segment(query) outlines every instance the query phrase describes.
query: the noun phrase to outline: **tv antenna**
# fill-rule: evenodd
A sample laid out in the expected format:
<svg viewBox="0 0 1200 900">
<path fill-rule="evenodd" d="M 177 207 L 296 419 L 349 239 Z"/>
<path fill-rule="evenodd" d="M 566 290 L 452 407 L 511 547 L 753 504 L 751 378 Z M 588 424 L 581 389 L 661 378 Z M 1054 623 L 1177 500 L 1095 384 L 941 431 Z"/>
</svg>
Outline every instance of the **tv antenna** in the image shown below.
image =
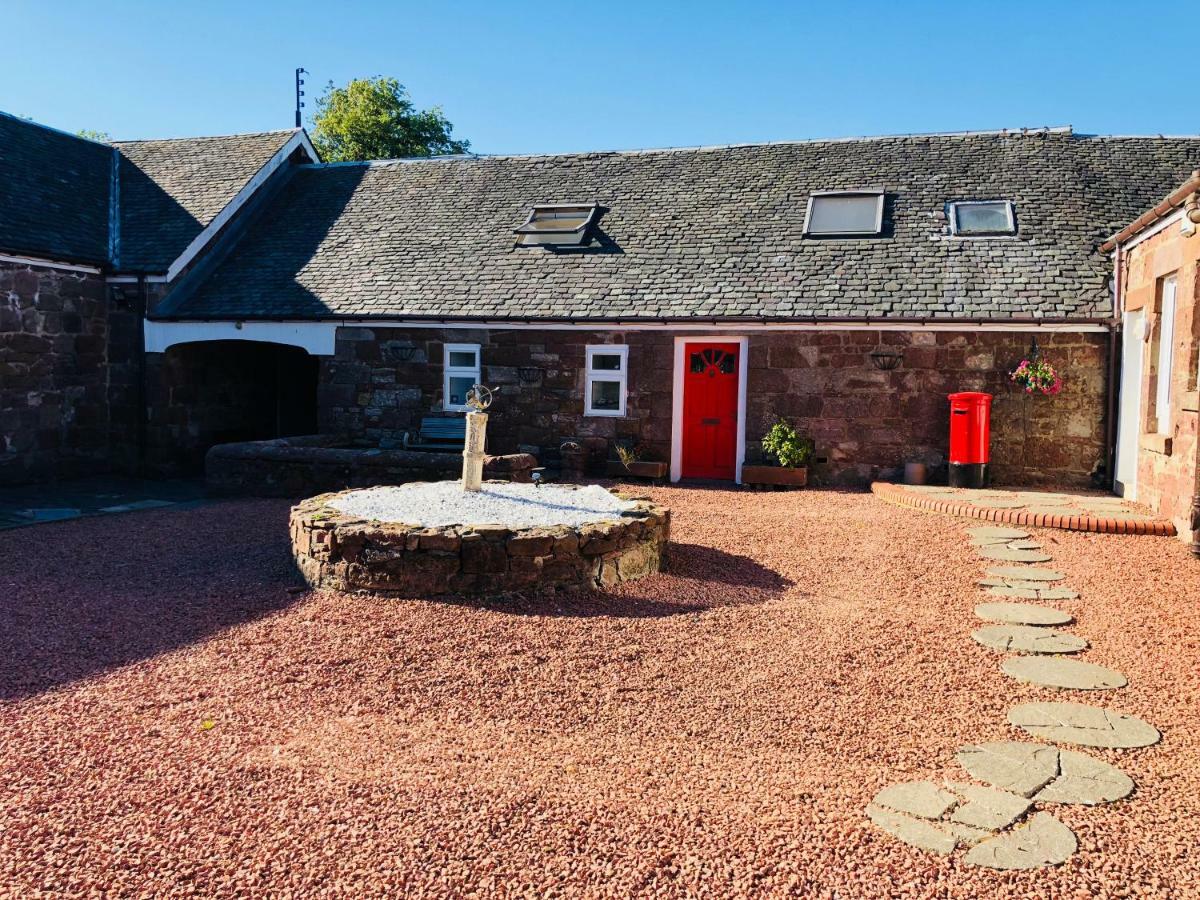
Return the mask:
<svg viewBox="0 0 1200 900">
<path fill-rule="evenodd" d="M 305 107 L 305 103 L 301 98 L 305 96 L 303 88 L 305 82 L 302 76 L 308 74 L 306 69 L 302 68 L 295 69 L 295 127 L 298 128 L 302 127 L 302 115 L 301 110 Z"/>
</svg>

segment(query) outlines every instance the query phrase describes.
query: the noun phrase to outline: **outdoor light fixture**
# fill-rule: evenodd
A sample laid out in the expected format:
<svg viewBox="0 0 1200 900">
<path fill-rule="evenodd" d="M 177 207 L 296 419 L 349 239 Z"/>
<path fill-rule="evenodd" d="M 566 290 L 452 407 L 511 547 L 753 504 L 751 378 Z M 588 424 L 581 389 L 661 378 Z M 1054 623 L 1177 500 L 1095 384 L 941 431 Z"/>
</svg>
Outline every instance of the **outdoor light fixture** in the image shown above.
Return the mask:
<svg viewBox="0 0 1200 900">
<path fill-rule="evenodd" d="M 527 366 L 518 367 L 518 372 L 520 379 L 523 383 L 534 383 L 541 380 L 544 371 L 541 367 Z"/>
<path fill-rule="evenodd" d="M 895 369 L 899 366 L 903 359 L 903 350 L 894 348 L 880 348 L 873 351 L 869 354 L 871 361 L 876 368 L 883 371 L 890 371 Z"/>
</svg>

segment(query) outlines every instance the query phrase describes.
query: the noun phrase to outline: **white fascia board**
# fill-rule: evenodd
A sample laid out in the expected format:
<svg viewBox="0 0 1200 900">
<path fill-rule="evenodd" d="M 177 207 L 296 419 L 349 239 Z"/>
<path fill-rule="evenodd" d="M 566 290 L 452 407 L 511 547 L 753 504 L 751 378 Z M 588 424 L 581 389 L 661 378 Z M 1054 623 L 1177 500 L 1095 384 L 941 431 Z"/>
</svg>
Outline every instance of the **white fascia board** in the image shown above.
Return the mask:
<svg viewBox="0 0 1200 900">
<path fill-rule="evenodd" d="M 316 152 L 304 131 L 300 128 L 280 148 L 267 163 L 262 166 L 234 197 L 168 268 L 165 279 L 172 282 L 244 205 L 272 174 L 280 168 L 297 148 L 303 148 L 314 160 L 318 159 Z"/>
<path fill-rule="evenodd" d="M 30 257 L 15 255 L 0 254 L 0 262 L 11 263 L 36 267 L 47 268 L 90 274 L 99 274 L 102 270 L 98 267 L 68 263 L 34 257 Z"/>
<path fill-rule="evenodd" d="M 543 331 L 657 331 L 669 333 L 682 332 L 739 332 L 824 331 L 921 331 L 944 332 L 1039 332 L 1100 333 L 1109 331 L 1106 324 L 1094 322 L 1056 322 L 1042 323 L 1035 321 L 978 323 L 950 320 L 935 322 L 891 322 L 875 319 L 864 319 L 862 323 L 841 321 L 825 323 L 818 321 L 749 322 L 734 320 L 643 322 L 618 321 L 614 322 L 560 321 L 535 322 L 503 320 L 453 320 L 356 319 L 349 318 L 328 322 L 339 327 L 432 329 L 530 330 Z"/>
<path fill-rule="evenodd" d="M 165 283 L 168 279 L 162 275 L 145 275 L 141 276 L 133 275 L 116 275 L 106 277 L 106 283 L 115 284 L 136 284 L 140 280 L 149 283 Z"/>
<path fill-rule="evenodd" d="M 164 352 L 176 344 L 222 340 L 254 341 L 299 347 L 313 356 L 333 356 L 335 346 L 336 324 L 327 322 L 239 322 L 233 321 L 187 322 L 144 320 L 145 352 Z"/>
</svg>

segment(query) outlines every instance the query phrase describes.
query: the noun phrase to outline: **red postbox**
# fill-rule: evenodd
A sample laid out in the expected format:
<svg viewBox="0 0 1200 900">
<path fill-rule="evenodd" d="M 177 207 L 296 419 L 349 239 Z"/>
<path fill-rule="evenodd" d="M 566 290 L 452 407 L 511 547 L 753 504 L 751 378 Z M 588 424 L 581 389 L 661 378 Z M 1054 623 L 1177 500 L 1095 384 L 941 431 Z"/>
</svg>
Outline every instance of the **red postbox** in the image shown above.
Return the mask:
<svg viewBox="0 0 1200 900">
<path fill-rule="evenodd" d="M 990 411 L 993 395 L 980 392 L 960 392 L 949 395 L 950 419 L 949 484 L 954 487 L 978 488 L 985 487 L 989 480 L 990 446 Z"/>
</svg>

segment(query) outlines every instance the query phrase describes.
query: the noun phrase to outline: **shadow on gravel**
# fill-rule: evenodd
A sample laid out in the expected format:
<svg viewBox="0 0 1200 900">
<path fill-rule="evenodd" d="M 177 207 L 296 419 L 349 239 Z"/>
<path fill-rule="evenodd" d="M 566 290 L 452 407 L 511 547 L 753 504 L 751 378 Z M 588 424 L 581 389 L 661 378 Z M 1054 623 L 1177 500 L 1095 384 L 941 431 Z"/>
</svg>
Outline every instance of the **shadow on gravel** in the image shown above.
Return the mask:
<svg viewBox="0 0 1200 900">
<path fill-rule="evenodd" d="M 669 543 L 667 550 L 667 572 L 623 584 L 609 591 L 571 590 L 485 601 L 483 605 L 490 610 L 522 615 L 566 616 L 570 617 L 609 616 L 636 618 L 662 617 L 699 612 L 720 607 L 737 606 L 766 602 L 787 590 L 794 582 L 749 557 L 731 554 L 714 548 L 695 544 Z M 478 606 L 478 601 L 465 601 L 460 601 Z"/>
<path fill-rule="evenodd" d="M 5 532 L 0 540 L 0 701 L 21 699 L 187 646 L 231 626 L 250 621 L 291 605 L 304 596 L 291 562 L 287 530 L 288 501 L 229 501 L 187 510 L 164 510 L 77 520 Z"/>
</svg>

